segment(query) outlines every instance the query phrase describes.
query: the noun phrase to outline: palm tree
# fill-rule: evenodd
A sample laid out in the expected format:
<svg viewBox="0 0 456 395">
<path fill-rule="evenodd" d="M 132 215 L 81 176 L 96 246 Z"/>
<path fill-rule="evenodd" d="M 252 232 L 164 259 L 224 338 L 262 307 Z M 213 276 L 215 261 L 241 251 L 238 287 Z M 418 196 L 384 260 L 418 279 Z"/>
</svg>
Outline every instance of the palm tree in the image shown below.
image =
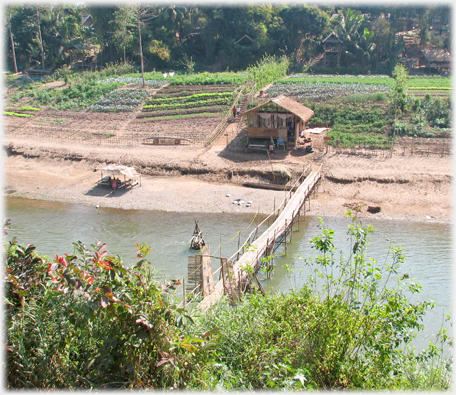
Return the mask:
<svg viewBox="0 0 456 395">
<path fill-rule="evenodd" d="M 363 33 L 360 37 L 357 46 L 359 54 L 360 53 L 363 60 L 363 64 L 365 65 L 369 64 L 374 57 L 375 56 L 374 51 L 377 45 L 374 43 L 375 37 L 375 33 L 372 31 L 370 31 L 366 28 Z"/>
<path fill-rule="evenodd" d="M 359 11 L 357 11 L 347 8 L 340 12 L 334 22 L 335 23 L 335 27 L 334 31 L 338 38 L 342 40 L 344 48 L 344 54 L 347 61 L 347 67 L 349 59 L 353 59 L 356 57 L 357 45 L 359 38 L 359 30 L 364 22 L 364 18 Z"/>
</svg>

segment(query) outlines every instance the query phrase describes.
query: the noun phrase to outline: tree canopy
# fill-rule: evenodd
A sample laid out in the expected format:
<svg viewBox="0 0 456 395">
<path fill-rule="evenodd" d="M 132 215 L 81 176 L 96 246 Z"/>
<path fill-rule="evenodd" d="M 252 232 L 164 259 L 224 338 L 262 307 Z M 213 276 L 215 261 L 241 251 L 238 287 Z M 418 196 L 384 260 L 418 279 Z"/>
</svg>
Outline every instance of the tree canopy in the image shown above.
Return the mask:
<svg viewBox="0 0 456 395">
<path fill-rule="evenodd" d="M 322 40 L 333 31 L 343 42 L 342 64 L 348 67 L 368 66 L 373 72 L 378 67 L 392 71 L 402 50 L 396 33 L 406 28 L 416 28 L 420 45 L 432 45 L 445 48 L 450 48 L 449 19 L 449 8 L 445 6 L 420 7 L 396 6 L 365 6 L 343 7 L 316 5 L 260 4 L 237 6 L 211 5 L 191 5 L 141 6 L 139 15 L 134 4 L 120 5 L 45 4 L 41 5 L 10 5 L 4 8 L 4 43 L 7 55 L 7 68 L 23 70 L 30 68 L 44 68 L 52 71 L 63 66 L 69 66 L 74 60 L 73 52 L 82 48 L 77 45 L 97 47 L 95 63 L 102 67 L 110 63 L 123 62 L 139 66 L 140 62 L 145 70 L 194 70 L 234 71 L 243 70 L 259 61 L 265 56 L 288 56 L 292 67 L 301 66 L 323 52 Z M 433 24 L 439 29 L 431 31 Z"/>
</svg>

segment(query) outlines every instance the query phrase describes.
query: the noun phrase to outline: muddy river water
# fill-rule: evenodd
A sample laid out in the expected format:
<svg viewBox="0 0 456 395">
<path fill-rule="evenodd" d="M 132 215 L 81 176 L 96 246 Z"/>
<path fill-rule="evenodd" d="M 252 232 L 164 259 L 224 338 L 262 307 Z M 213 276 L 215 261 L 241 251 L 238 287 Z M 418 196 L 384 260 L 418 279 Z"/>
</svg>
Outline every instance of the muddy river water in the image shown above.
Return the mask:
<svg viewBox="0 0 456 395">
<path fill-rule="evenodd" d="M 249 214 L 244 215 L 177 213 L 135 210 L 123 210 L 72 204 L 66 204 L 18 198 L 5 198 L 4 217 L 11 219 L 12 223 L 7 240 L 16 235 L 20 243 L 33 243 L 41 254 L 53 255 L 73 252 L 73 242 L 80 241 L 88 245 L 100 240 L 107 243 L 109 252 L 120 255 L 126 263 L 135 263 L 136 243 L 148 243 L 153 251 L 148 257 L 157 270 L 157 279 L 186 277 L 188 256 L 194 254 L 189 248 L 196 220 L 211 251 L 215 256 L 230 257 L 253 229 L 264 218 Z M 442 326 L 445 315 L 451 312 L 452 304 L 452 225 L 442 224 L 376 220 L 371 218 L 363 220 L 363 225 L 374 225 L 375 231 L 370 237 L 371 242 L 366 255 L 382 264 L 386 258 L 391 239 L 395 245 L 403 247 L 405 260 L 400 273 L 406 273 L 422 285 L 422 293 L 413 297 L 419 300 L 437 301 L 436 307 L 427 313 L 424 324 L 426 329 L 416 344 L 420 349 L 428 340 L 434 340 L 433 334 Z M 307 278 L 305 259 L 316 255 L 308 241 L 320 234 L 318 218 L 307 216 L 292 233 L 292 240 L 287 246 L 286 255 L 283 246 L 276 251 L 274 261 L 274 271 L 271 279 L 263 278 L 262 283 L 267 291 L 287 292 L 300 287 Z M 350 220 L 346 218 L 324 218 L 325 226 L 335 230 L 335 244 L 347 253 L 349 248 L 347 229 Z"/>
</svg>

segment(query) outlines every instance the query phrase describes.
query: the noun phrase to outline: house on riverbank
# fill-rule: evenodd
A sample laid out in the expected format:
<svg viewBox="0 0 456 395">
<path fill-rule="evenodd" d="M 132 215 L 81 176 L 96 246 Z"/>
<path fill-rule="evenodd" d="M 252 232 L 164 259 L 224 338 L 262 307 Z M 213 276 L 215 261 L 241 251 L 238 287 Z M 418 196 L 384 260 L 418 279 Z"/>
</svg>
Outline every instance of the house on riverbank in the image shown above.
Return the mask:
<svg viewBox="0 0 456 395">
<path fill-rule="evenodd" d="M 294 148 L 301 131 L 306 130 L 306 124 L 310 118 L 314 115 L 314 111 L 307 107 L 283 95 L 280 95 L 241 114 L 247 116 L 247 143 L 257 140 L 263 140 L 268 143 L 272 139 L 276 145 L 278 139 L 283 139 L 283 141 L 288 148 Z"/>
</svg>

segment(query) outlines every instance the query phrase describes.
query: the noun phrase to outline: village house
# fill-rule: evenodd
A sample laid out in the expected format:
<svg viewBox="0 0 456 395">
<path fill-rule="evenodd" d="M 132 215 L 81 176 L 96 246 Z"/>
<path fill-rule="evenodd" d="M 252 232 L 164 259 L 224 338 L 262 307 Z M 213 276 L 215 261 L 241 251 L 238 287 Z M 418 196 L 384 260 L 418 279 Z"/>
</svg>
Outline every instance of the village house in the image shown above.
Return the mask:
<svg viewBox="0 0 456 395">
<path fill-rule="evenodd" d="M 308 120 L 314 115 L 314 111 L 307 107 L 283 95 L 280 95 L 246 111 L 242 115 L 247 115 L 247 144 L 258 144 L 267 143 L 272 141 L 275 145 L 282 143 L 289 148 L 294 148 L 300 135 L 301 131 L 305 131 Z"/>
<path fill-rule="evenodd" d="M 322 42 L 324 49 L 324 56 L 323 60 L 324 66 L 340 66 L 340 60 L 342 48 L 342 41 L 336 36 L 334 32 L 325 38 Z"/>
<path fill-rule="evenodd" d="M 449 73 L 451 68 L 451 56 L 449 52 L 445 49 L 435 48 L 423 48 L 419 56 L 419 67 L 429 72 Z"/>
</svg>

